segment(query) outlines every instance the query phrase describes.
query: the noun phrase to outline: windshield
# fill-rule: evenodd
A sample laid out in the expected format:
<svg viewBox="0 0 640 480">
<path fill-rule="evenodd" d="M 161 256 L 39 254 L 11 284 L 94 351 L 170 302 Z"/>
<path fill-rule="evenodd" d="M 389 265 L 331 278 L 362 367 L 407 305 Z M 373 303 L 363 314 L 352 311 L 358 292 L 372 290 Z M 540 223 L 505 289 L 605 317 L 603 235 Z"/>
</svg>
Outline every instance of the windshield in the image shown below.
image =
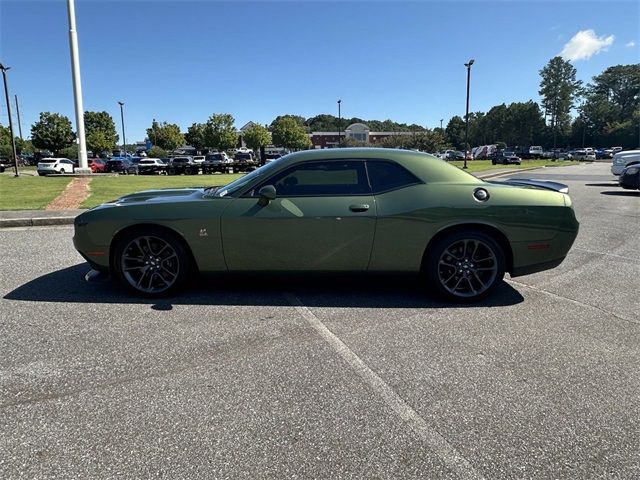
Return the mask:
<svg viewBox="0 0 640 480">
<path fill-rule="evenodd" d="M 222 187 L 210 187 L 206 193 L 218 197 L 222 197 L 229 196 L 243 188 L 255 179 L 262 178 L 270 174 L 275 168 L 276 170 L 281 163 L 276 161 L 264 165 L 253 171 Z"/>
</svg>

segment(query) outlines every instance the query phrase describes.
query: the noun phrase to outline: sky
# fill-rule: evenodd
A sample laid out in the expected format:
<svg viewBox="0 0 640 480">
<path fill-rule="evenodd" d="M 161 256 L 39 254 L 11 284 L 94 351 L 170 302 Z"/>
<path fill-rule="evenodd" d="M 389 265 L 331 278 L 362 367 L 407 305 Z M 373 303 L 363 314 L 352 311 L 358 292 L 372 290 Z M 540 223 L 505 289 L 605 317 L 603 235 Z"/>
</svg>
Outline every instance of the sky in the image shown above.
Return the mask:
<svg viewBox="0 0 640 480">
<path fill-rule="evenodd" d="M 464 116 L 466 88 L 465 62 L 472 58 L 470 111 L 486 111 L 496 104 L 539 99 L 539 71 L 553 56 L 561 55 L 572 62 L 585 83 L 611 65 L 639 63 L 639 2 L 635 1 L 371 1 L 271 1 L 75 0 L 84 109 L 110 112 L 121 131 L 118 101 L 124 101 L 127 141 L 141 141 L 153 119 L 177 124 L 185 131 L 193 122 L 205 122 L 212 113 L 232 113 L 239 128 L 247 122 L 270 123 L 277 115 L 294 114 L 310 117 L 322 113 L 337 114 L 337 100 L 341 98 L 342 116 L 396 121 L 434 128 L 455 115 Z M 66 114 L 75 125 L 66 0 L 0 0 L 0 63 L 12 67 L 8 75 L 13 114 L 15 119 L 14 93 L 18 95 L 25 138 L 42 110 Z M 8 125 L 4 95 L 0 103 L 0 124 Z"/>
</svg>

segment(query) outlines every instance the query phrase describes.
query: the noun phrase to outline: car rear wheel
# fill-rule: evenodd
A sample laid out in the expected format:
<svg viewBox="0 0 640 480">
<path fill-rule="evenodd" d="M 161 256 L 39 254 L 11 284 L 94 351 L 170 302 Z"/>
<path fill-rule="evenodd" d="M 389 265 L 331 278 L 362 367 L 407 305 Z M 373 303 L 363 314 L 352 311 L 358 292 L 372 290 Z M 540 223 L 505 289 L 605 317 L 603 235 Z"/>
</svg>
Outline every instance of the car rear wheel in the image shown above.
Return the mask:
<svg viewBox="0 0 640 480">
<path fill-rule="evenodd" d="M 113 261 L 113 267 L 117 277 L 125 287 L 139 295 L 149 297 L 159 297 L 164 296 L 179 288 L 188 278 L 190 267 L 189 257 L 182 242 L 176 235 L 162 229 L 151 228 L 143 230 L 136 230 L 124 236 L 116 246 Z"/>
<path fill-rule="evenodd" d="M 502 248 L 492 237 L 481 232 L 461 231 L 447 236 L 437 241 L 430 250 L 426 268 L 426 273 L 431 284 L 439 295 L 445 299 L 463 303 L 472 303 L 488 296 L 503 279 L 505 268 L 505 257 Z"/>
</svg>

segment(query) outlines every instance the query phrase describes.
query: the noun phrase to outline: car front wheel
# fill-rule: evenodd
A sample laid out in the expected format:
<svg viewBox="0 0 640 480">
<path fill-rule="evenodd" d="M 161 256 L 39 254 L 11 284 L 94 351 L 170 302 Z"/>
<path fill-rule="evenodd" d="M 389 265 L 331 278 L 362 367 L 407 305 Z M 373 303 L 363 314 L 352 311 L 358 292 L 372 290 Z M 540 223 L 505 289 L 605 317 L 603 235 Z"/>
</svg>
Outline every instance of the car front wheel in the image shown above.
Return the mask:
<svg viewBox="0 0 640 480">
<path fill-rule="evenodd" d="M 435 288 L 438 295 L 448 300 L 464 303 L 472 303 L 488 296 L 502 280 L 505 272 L 505 257 L 502 248 L 492 237 L 481 232 L 461 231 L 447 236 L 437 241 L 430 250 L 426 267 L 426 271 L 430 284 Z"/>
<path fill-rule="evenodd" d="M 131 232 L 123 237 L 116 245 L 112 265 L 117 277 L 124 286 L 138 295 L 149 297 L 159 297 L 164 296 L 174 291 L 184 284 L 189 275 L 190 267 L 189 257 L 181 240 L 174 234 L 159 228 L 150 228 Z"/>
</svg>

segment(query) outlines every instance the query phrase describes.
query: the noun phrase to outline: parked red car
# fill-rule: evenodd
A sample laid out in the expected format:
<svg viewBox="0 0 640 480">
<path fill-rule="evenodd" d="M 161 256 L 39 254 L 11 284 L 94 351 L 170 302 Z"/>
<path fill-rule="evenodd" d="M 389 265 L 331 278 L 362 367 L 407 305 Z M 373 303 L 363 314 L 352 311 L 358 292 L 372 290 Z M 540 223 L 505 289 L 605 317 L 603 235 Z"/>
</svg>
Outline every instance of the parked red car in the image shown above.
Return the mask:
<svg viewBox="0 0 640 480">
<path fill-rule="evenodd" d="M 93 159 L 88 159 L 88 164 L 91 169 L 92 173 L 101 173 L 106 171 L 106 161 L 100 158 L 91 158 Z"/>
</svg>

